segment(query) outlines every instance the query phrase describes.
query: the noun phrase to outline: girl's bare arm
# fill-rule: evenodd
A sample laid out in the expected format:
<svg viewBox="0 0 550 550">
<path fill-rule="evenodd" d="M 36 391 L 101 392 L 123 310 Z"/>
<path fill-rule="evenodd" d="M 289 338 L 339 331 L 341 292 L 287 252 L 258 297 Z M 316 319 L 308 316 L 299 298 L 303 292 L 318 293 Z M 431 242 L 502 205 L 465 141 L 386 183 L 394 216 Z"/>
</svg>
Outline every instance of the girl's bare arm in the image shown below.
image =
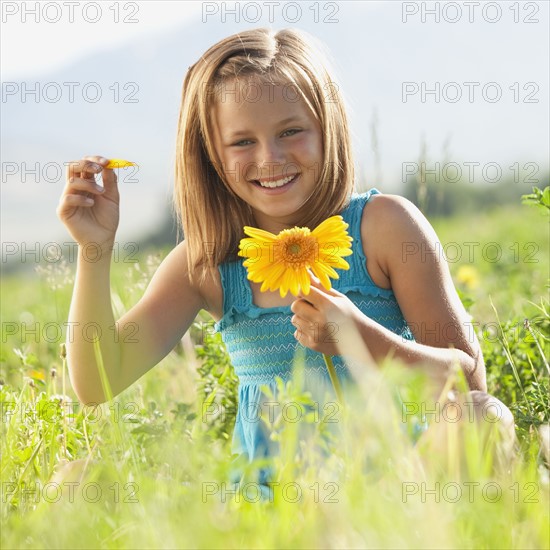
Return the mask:
<svg viewBox="0 0 550 550">
<path fill-rule="evenodd" d="M 80 401 L 86 404 L 102 403 L 107 400 L 102 387 L 91 338 L 94 324 L 99 326 L 100 337 L 99 342 L 104 365 L 113 396 L 120 393 L 163 359 L 174 347 L 186 332 L 204 305 L 201 296 L 188 280 L 186 242 L 182 241 L 164 260 L 155 273 L 142 298 L 128 312 L 115 322 L 111 306 L 109 271 L 110 256 L 103 261 L 91 263 L 81 257 L 78 261 L 74 290 L 68 320 L 73 329 L 72 339 L 67 341 L 67 360 L 72 386 Z M 86 331 L 78 329 L 88 326 Z"/>
<path fill-rule="evenodd" d="M 388 195 L 376 195 L 365 205 L 361 225 L 361 238 L 367 262 L 366 269 L 376 285 L 393 290 L 405 319 L 416 339 L 412 342 L 393 332 L 362 313 L 348 297 L 334 289 L 326 290 L 314 279 L 308 296 L 301 295 L 290 307 L 294 314 L 292 322 L 297 328 L 295 336 L 302 344 L 316 351 L 330 355 L 343 354 L 351 357 L 361 350 L 357 343 L 349 340 L 348 335 L 358 330 L 357 338 L 361 338 L 375 361 L 381 361 L 390 354 L 405 363 L 422 365 L 438 385 L 444 384 L 456 363 L 462 369 L 472 390 L 486 391 L 485 367 L 480 347 L 469 317 L 456 292 L 441 246 L 431 225 L 414 205 L 401 197 Z M 356 359 L 365 360 L 360 352 Z"/>
<path fill-rule="evenodd" d="M 203 305 L 202 296 L 189 281 L 187 265 L 187 247 L 184 240 L 163 260 L 140 301 L 115 323 L 110 294 L 110 272 L 111 252 L 118 223 L 119 196 L 114 172 L 103 169 L 104 192 L 100 193 L 95 187 L 94 176 L 106 164 L 101 157 L 87 157 L 70 165 L 68 169 L 66 186 L 57 211 L 59 216 L 79 245 L 75 283 L 68 321 L 67 360 L 71 382 L 79 400 L 85 404 L 100 403 L 108 400 L 103 390 L 94 351 L 93 338 L 97 336 L 104 366 L 113 396 L 121 392 L 165 357 L 188 329 Z M 92 261 L 88 254 L 100 246 L 102 251 L 100 260 Z M 85 201 L 88 194 L 94 198 L 93 204 Z"/>
<path fill-rule="evenodd" d="M 374 358 L 385 356 L 391 348 L 396 356 L 409 363 L 419 362 L 430 365 L 441 371 L 441 376 L 446 376 L 454 362 L 458 361 L 472 390 L 486 391 L 486 380 L 485 367 L 480 346 L 468 314 L 465 310 L 456 292 L 442 246 L 429 222 L 411 202 L 399 196 L 381 195 L 373 198 L 365 208 L 362 226 L 363 243 L 367 242 L 373 244 L 378 265 L 387 276 L 405 318 L 417 343 L 411 343 L 365 319 L 360 330 Z"/>
</svg>

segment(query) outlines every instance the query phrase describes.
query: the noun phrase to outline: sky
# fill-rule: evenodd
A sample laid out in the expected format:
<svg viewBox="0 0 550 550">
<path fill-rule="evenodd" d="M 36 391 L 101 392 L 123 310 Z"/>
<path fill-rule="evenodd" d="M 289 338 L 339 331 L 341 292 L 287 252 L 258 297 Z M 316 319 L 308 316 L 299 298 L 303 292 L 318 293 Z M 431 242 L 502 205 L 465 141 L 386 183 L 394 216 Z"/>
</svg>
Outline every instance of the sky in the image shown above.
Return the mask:
<svg viewBox="0 0 550 550">
<path fill-rule="evenodd" d="M 110 0 L 98 2 L 74 2 L 74 7 L 68 2 L 40 2 L 40 9 L 35 12 L 37 1 L 24 2 L 4 1 L 0 2 L 2 17 L 2 31 L 0 35 L 2 80 L 24 79 L 30 76 L 38 78 L 95 52 L 108 51 L 129 41 L 138 40 L 145 35 L 172 29 L 201 14 L 201 2 L 173 0 L 169 2 L 158 1 L 120 2 Z M 169 18 L 165 8 L 169 3 Z"/>
<path fill-rule="evenodd" d="M 329 48 L 341 78 L 360 173 L 384 192 L 399 190 L 404 166 L 413 167 L 425 142 L 431 163 L 449 160 L 466 174 L 474 164 L 476 176 L 490 180 L 495 164 L 506 176 L 521 167 L 540 176 L 548 167 L 549 134 L 548 129 L 548 2 L 495 2 L 301 1 L 302 19 L 293 22 L 293 2 L 241 2 L 235 16 L 235 2 L 144 1 L 60 2 L 1 2 L 0 54 L 2 87 L 0 151 L 2 155 L 1 220 L 2 239 L 18 243 L 67 239 L 66 231 L 54 212 L 65 182 L 63 175 L 53 181 L 44 176 L 44 166 L 91 154 L 108 154 L 140 162 L 139 183 L 124 186 L 119 231 L 120 240 L 133 239 L 155 229 L 164 218 L 173 183 L 174 142 L 184 71 L 212 44 L 234 32 L 271 23 L 274 28 L 297 26 L 315 35 Z M 19 93 L 4 97 L 4 85 L 21 89 L 41 83 L 64 91 L 60 102 L 36 101 Z M 99 103 L 83 101 L 82 90 L 86 82 L 99 82 L 104 95 Z M 64 82 L 79 81 L 76 101 L 68 102 Z M 21 177 L 25 167 L 33 168 L 40 161 L 42 178 Z M 438 81 L 442 98 L 429 95 Z M 490 95 L 500 88 L 502 99 L 493 103 Z M 136 104 L 114 98 L 128 98 L 135 88 Z M 252 21 L 258 7 L 264 16 L 259 23 Z M 20 169 L 19 173 L 7 175 L 7 167 Z M 473 81 L 479 83 L 472 89 L 462 84 Z M 457 92 L 464 94 L 459 101 L 452 101 Z M 470 90 L 476 100 L 467 101 Z"/>
</svg>

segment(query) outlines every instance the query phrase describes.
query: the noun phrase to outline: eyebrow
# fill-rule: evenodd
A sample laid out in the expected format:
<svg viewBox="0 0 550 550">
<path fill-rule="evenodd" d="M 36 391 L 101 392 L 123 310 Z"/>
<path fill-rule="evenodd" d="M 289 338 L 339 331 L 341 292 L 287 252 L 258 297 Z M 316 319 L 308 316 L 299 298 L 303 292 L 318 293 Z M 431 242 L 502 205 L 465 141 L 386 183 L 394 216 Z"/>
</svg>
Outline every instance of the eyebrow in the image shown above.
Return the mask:
<svg viewBox="0 0 550 550">
<path fill-rule="evenodd" d="M 230 141 L 236 138 L 241 136 L 250 134 L 252 132 L 248 130 L 238 130 L 227 135 L 227 139 Z M 278 123 L 282 126 L 292 122 L 303 122 L 303 118 L 299 116 L 294 115 L 294 116 L 289 117 L 282 120 Z"/>
</svg>

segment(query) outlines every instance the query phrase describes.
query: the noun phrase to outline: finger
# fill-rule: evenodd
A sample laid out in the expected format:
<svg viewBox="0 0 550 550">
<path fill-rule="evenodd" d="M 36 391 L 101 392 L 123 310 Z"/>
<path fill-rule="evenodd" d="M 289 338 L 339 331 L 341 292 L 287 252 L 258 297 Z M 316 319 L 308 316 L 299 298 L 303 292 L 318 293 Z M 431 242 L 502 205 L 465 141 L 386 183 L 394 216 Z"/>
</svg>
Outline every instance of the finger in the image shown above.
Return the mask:
<svg viewBox="0 0 550 550">
<path fill-rule="evenodd" d="M 303 346 L 311 349 L 315 349 L 313 347 L 315 340 L 311 335 L 304 331 L 299 328 L 298 327 L 294 333 L 294 338 Z"/>
<path fill-rule="evenodd" d="M 295 331 L 294 334 L 294 338 L 299 342 L 303 344 L 304 338 L 305 340 L 305 335 L 303 331 L 298 327 Z"/>
<path fill-rule="evenodd" d="M 317 277 L 310 271 L 310 273 L 311 285 L 319 289 L 328 294 L 333 295 L 335 296 L 341 294 L 333 288 L 331 288 L 328 290 L 323 286 L 319 278 Z"/>
<path fill-rule="evenodd" d="M 73 161 L 68 161 L 66 164 L 67 168 L 66 169 L 66 181 L 68 182 L 73 178 L 77 176 L 77 170 L 79 175 L 81 172 L 81 168 L 82 158 L 81 160 Z"/>
<path fill-rule="evenodd" d="M 102 173 L 103 183 L 105 190 L 105 196 L 108 198 L 118 199 L 119 195 L 118 184 L 118 178 L 116 172 L 112 169 L 104 169 Z"/>
<path fill-rule="evenodd" d="M 101 176 L 102 174 L 103 185 L 105 189 L 105 196 L 108 198 L 118 199 L 119 195 L 118 187 L 117 183 L 118 179 L 116 172 L 112 169 L 107 169 L 106 167 L 110 160 L 102 156 L 96 156 L 88 156 L 83 158 L 102 167 Z"/>
<path fill-rule="evenodd" d="M 94 179 L 86 179 L 75 177 L 68 183 L 65 190 L 65 194 L 79 194 L 75 191 L 81 191 L 85 193 L 100 194 L 104 193 L 104 188 L 96 183 Z"/>
<path fill-rule="evenodd" d="M 78 161 L 70 161 L 67 165 L 67 183 L 70 184 L 77 178 L 93 180 L 95 175 L 101 172 L 102 168 L 102 165 L 86 159 L 81 159 Z"/>
<path fill-rule="evenodd" d="M 315 305 L 307 299 L 309 296 L 306 298 L 299 297 L 295 300 L 291 304 L 290 308 L 292 312 L 298 315 L 305 315 L 313 310 L 316 310 Z"/>
<path fill-rule="evenodd" d="M 317 310 L 321 303 L 327 300 L 327 296 L 337 296 L 332 289 L 328 292 L 324 287 L 320 286 L 319 288 L 312 284 L 309 294 L 305 295 L 300 291 L 298 295 L 298 298 L 308 303 Z"/>
<path fill-rule="evenodd" d="M 93 174 L 91 174 L 91 177 L 97 173 L 101 173 L 104 168 L 108 163 L 108 159 L 102 156 L 96 155 L 88 156 L 84 157 L 84 161 L 87 161 L 87 167 L 90 163 L 94 167 Z M 99 170 L 97 170 L 96 166 L 99 166 Z"/>
<path fill-rule="evenodd" d="M 84 195 L 68 194 L 63 196 L 61 200 L 56 211 L 58 218 L 64 219 L 68 213 L 72 212 L 75 208 L 80 207 L 89 207 L 93 206 L 95 202 L 93 198 L 90 198 Z"/>
<path fill-rule="evenodd" d="M 109 160 L 106 158 L 102 156 L 96 155 L 92 155 L 94 156 L 85 156 L 84 159 L 94 163 L 99 164 L 103 167 L 104 167 L 108 164 Z"/>
<path fill-rule="evenodd" d="M 292 316 L 291 320 L 291 324 L 297 328 L 299 328 L 303 326 L 306 326 L 307 321 L 301 316 L 300 316 L 296 314 Z"/>
</svg>

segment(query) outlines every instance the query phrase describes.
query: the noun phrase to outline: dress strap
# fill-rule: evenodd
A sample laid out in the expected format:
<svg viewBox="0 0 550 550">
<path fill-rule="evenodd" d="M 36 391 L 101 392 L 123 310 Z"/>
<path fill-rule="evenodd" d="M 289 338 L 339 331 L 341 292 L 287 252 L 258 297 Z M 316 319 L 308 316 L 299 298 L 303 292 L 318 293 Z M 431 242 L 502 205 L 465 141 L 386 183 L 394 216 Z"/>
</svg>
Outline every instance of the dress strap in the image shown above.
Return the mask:
<svg viewBox="0 0 550 550">
<path fill-rule="evenodd" d="M 245 308 L 251 303 L 251 295 L 250 288 L 246 279 L 246 270 L 242 264 L 243 259 L 238 261 L 224 262 L 218 265 L 221 278 L 221 282 L 223 293 L 223 311 L 224 315 L 228 312 L 231 307 L 235 306 Z"/>
<path fill-rule="evenodd" d="M 350 269 L 346 271 L 340 271 L 340 280 L 336 282 L 335 287 L 346 287 L 349 285 L 355 286 L 362 277 L 366 278 L 366 283 L 370 286 L 376 286 L 367 271 L 366 266 L 366 257 L 363 250 L 361 234 L 361 223 L 363 212 L 365 206 L 372 196 L 382 193 L 374 187 L 367 192 L 360 194 L 353 194 L 347 207 L 341 213 L 344 220 L 349 226 L 347 229 L 348 233 L 353 239 L 352 248 L 353 254 L 345 258 L 350 265 Z"/>
</svg>

